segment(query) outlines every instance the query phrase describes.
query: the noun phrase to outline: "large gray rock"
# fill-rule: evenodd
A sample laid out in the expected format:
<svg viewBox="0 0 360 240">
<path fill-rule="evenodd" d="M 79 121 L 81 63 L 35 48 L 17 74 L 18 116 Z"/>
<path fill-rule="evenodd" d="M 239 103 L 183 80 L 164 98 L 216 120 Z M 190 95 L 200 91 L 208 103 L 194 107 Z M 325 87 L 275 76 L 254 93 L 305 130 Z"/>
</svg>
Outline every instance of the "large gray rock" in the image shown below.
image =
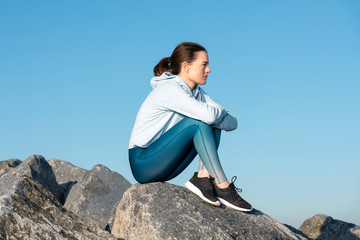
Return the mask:
<svg viewBox="0 0 360 240">
<path fill-rule="evenodd" d="M 263 213 L 257 210 L 247 213 L 240 212 L 229 208 L 221 207 L 215 207 L 202 201 L 195 195 L 185 188 L 167 183 L 152 183 L 148 184 L 136 184 L 129 188 L 124 194 L 122 199 L 116 206 L 112 216 L 109 221 L 109 226 L 114 236 L 128 240 L 135 239 L 235 239 L 254 239 L 259 240 L 272 239 L 306 239 L 306 238 L 293 232 L 288 228 L 274 219 Z"/>
<path fill-rule="evenodd" d="M 54 159 L 49 159 L 48 162 L 52 168 L 56 178 L 57 183 L 60 185 L 63 190 L 64 196 L 64 202 L 65 202 L 68 195 L 71 190 L 74 186 L 76 184 L 81 180 L 88 171 L 79 167 L 75 166 L 68 162 L 60 160 Z"/>
<path fill-rule="evenodd" d="M 303 223 L 299 229 L 301 231 L 309 237 L 313 239 L 320 240 L 360 240 L 360 227 L 353 224 L 334 219 L 329 216 L 321 214 L 318 214 L 308 219 Z"/>
<path fill-rule="evenodd" d="M 11 159 L 4 161 L 0 161 L 0 176 L 1 176 L 10 171 L 11 171 L 19 165 L 20 165 L 22 161 L 18 159 Z"/>
<path fill-rule="evenodd" d="M 118 173 L 114 172 L 103 166 L 98 164 L 92 168 L 89 172 L 86 173 L 82 180 L 73 187 L 68 195 L 64 206 L 68 209 L 79 215 L 89 217 L 95 221 L 98 225 L 104 229 L 106 227 L 111 211 L 116 203 L 121 199 L 123 194 L 131 185 L 125 178 Z"/>
<path fill-rule="evenodd" d="M 285 226 L 289 228 L 292 232 L 298 235 L 300 235 L 307 239 L 311 239 L 310 240 L 312 239 L 310 238 L 305 234 L 299 230 L 295 228 L 290 225 L 286 224 L 284 224 Z"/>
<path fill-rule="evenodd" d="M 88 171 L 79 167 L 75 166 L 72 164 L 68 162 L 56 159 L 49 159 L 48 162 L 50 166 L 51 166 L 56 177 L 56 179 L 59 184 L 63 184 L 69 182 L 79 182 L 84 176 Z"/>
<path fill-rule="evenodd" d="M 0 177 L 0 239 L 117 239 L 109 233 L 103 230 L 89 219 L 83 219 L 68 211 L 58 202 L 52 194 L 31 178 L 27 176 L 21 176 L 17 177 L 9 173 Z"/>
<path fill-rule="evenodd" d="M 53 194 L 60 203 L 64 203 L 64 196 L 63 189 L 57 182 L 51 166 L 48 163 L 43 156 L 39 155 L 32 155 L 11 172 L 15 176 L 19 176 L 24 175 L 28 176 L 32 178 L 38 182 L 49 191 Z"/>
</svg>

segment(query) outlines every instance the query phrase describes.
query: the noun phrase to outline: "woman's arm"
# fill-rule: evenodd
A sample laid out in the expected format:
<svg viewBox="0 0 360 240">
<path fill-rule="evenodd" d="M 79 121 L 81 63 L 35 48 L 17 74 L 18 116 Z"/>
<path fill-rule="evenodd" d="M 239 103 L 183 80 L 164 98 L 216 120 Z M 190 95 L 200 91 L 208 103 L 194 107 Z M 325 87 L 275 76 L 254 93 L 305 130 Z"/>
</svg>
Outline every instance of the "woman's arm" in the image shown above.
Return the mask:
<svg viewBox="0 0 360 240">
<path fill-rule="evenodd" d="M 219 104 L 213 100 L 210 96 L 206 94 L 206 92 L 201 89 L 199 90 L 202 92 L 200 92 L 206 103 L 210 105 L 216 106 L 223 109 L 227 113 L 219 122 L 215 123 L 214 127 L 224 130 L 229 131 L 235 130 L 237 127 L 237 119 L 228 111 Z"/>
<path fill-rule="evenodd" d="M 217 104 L 210 104 L 198 100 L 186 93 L 182 87 L 176 83 L 170 83 L 165 85 L 157 87 L 154 93 L 157 95 L 156 99 L 157 99 L 156 103 L 160 109 L 161 108 L 166 111 L 170 110 L 191 118 L 199 120 L 210 125 L 216 126 L 220 126 L 220 124 L 225 118 L 228 114 L 226 110 Z"/>
<path fill-rule="evenodd" d="M 227 131 L 231 131 L 236 129 L 237 127 L 237 119 L 229 112 L 227 112 L 227 115 L 223 118 L 221 122 L 215 125 L 214 127 Z"/>
</svg>

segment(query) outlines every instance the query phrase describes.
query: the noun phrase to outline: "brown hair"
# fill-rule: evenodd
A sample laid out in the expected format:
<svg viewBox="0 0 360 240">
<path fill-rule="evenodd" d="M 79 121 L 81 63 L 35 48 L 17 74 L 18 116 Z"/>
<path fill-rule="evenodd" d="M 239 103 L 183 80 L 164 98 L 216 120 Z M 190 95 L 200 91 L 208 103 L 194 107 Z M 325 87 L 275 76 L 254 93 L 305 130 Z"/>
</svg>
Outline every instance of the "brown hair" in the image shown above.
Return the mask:
<svg viewBox="0 0 360 240">
<path fill-rule="evenodd" d="M 153 71 L 155 76 L 159 76 L 163 73 L 166 72 L 170 72 L 175 75 L 179 74 L 181 69 L 181 63 L 186 62 L 190 63 L 195 60 L 195 53 L 200 51 L 204 51 L 207 52 L 205 48 L 202 46 L 196 43 L 188 42 L 183 42 L 176 47 L 170 57 L 166 57 L 160 60 L 159 63 L 155 66 Z"/>
</svg>

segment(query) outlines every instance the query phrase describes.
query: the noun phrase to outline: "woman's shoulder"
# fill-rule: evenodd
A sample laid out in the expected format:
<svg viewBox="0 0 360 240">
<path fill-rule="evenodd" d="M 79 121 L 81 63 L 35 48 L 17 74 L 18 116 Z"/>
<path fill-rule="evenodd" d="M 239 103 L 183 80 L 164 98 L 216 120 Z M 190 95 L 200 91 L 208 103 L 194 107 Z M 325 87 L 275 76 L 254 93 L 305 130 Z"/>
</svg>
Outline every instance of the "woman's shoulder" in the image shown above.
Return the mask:
<svg viewBox="0 0 360 240">
<path fill-rule="evenodd" d="M 184 90 L 181 86 L 177 81 L 164 81 L 160 83 L 159 83 L 155 89 L 154 87 L 154 91 L 162 91 L 160 92 L 167 91 L 172 91 L 170 92 L 177 91 L 184 91 Z"/>
</svg>

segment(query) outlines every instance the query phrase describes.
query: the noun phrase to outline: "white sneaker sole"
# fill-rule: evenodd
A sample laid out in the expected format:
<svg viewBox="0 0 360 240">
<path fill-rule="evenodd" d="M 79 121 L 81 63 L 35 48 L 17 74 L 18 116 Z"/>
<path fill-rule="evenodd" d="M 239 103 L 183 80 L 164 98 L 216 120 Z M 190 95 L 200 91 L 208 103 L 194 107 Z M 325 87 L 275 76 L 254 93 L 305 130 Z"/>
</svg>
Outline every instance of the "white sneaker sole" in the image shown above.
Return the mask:
<svg viewBox="0 0 360 240">
<path fill-rule="evenodd" d="M 245 212 L 249 212 L 253 210 L 252 206 L 251 209 L 247 209 L 238 207 L 230 203 L 223 199 L 218 197 L 218 200 L 224 205 L 234 209 L 237 210 Z"/>
<path fill-rule="evenodd" d="M 185 185 L 188 189 L 194 193 L 203 200 L 212 205 L 219 207 L 221 205 L 219 201 L 214 202 L 209 200 L 210 199 L 205 198 L 200 190 L 194 185 L 189 181 L 188 180 L 185 184 Z"/>
</svg>

